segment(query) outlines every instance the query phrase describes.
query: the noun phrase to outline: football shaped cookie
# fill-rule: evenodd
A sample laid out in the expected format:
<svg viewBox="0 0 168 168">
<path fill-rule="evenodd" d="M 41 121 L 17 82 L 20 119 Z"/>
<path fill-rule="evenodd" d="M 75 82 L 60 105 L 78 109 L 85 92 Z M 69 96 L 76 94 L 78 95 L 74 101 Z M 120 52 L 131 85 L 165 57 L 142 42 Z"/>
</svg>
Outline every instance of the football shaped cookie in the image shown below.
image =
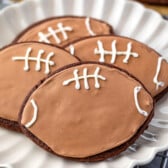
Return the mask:
<svg viewBox="0 0 168 168">
<path fill-rule="evenodd" d="M 15 130 L 19 131 L 20 129 L 18 123 L 17 124 L 19 110 L 25 97 L 26 97 L 27 93 L 35 84 L 53 71 L 59 68 L 68 64 L 78 62 L 78 59 L 71 55 L 67 52 L 62 49 L 50 45 L 33 42 L 28 42 L 26 43 L 22 43 L 9 46 L 1 50 L 0 53 L 0 84 L 0 125 Z"/>
<path fill-rule="evenodd" d="M 78 64 L 68 66 L 61 70 L 56 71 L 53 75 L 48 78 L 35 87 L 29 94 L 23 104 L 19 118 L 19 122 L 24 133 L 39 145 L 45 149 L 53 153 L 61 156 L 80 160 L 81 161 L 94 161 L 103 160 L 109 157 L 114 156 L 126 149 L 129 145 L 133 143 L 146 128 L 153 115 L 153 99 L 143 85 L 125 72 L 110 65 L 99 64 L 95 63 L 78 63 Z"/>
<path fill-rule="evenodd" d="M 155 51 L 144 44 L 129 38 L 127 38 L 116 36 L 99 36 L 95 37 L 91 37 L 77 42 L 66 48 L 68 50 L 73 54 L 80 58 L 83 61 L 97 61 L 112 64 L 120 68 L 125 70 L 134 76 L 142 82 L 155 99 L 159 99 L 162 96 L 167 92 L 168 84 L 168 74 L 167 76 L 168 68 L 168 64 L 166 60 L 162 57 Z"/>
<path fill-rule="evenodd" d="M 31 41 L 36 41 L 40 42 L 49 43 L 59 46 L 63 46 L 71 43 L 72 41 L 77 40 L 83 37 L 92 36 L 103 34 L 110 34 L 113 32 L 112 27 L 108 24 L 100 20 L 92 19 L 94 18 L 82 17 L 69 16 L 65 17 L 57 17 L 51 18 L 38 22 L 34 24 L 29 27 L 18 36 L 14 41 L 14 43 L 18 42 Z"/>
</svg>

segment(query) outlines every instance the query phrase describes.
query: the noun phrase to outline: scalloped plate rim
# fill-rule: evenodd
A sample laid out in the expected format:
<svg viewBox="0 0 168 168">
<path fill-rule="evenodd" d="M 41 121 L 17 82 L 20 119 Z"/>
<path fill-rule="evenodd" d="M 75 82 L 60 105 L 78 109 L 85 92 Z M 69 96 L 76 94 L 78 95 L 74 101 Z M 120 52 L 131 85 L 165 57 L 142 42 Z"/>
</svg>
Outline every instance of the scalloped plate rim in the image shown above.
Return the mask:
<svg viewBox="0 0 168 168">
<path fill-rule="evenodd" d="M 161 147 L 160 146 L 154 147 L 149 147 L 152 149 L 152 153 L 151 153 L 150 157 L 139 160 L 136 160 L 131 158 L 131 159 L 129 158 L 130 163 L 131 161 L 130 166 L 132 167 L 138 164 L 145 164 L 149 162 L 153 159 L 156 154 L 157 153 L 162 151 L 168 149 L 168 144 L 166 145 L 165 145 Z M 162 18 L 161 14 L 160 14 L 157 12 L 151 9 L 148 9 L 143 5 L 138 2 L 131 0 L 126 1 L 126 0 L 125 1 L 123 0 L 123 3 L 133 3 L 135 5 L 142 6 L 140 7 L 144 9 L 144 11 L 147 11 L 153 15 L 158 15 L 161 22 L 163 22 L 168 25 L 168 22 Z M 13 4 L 10 6 L 5 7 L 5 8 L 0 11 L 0 16 L 7 12 L 13 8 L 22 8 L 20 7 L 30 2 L 33 3 L 40 3 L 41 0 L 36 0 L 36 2 L 33 0 L 26 0 L 28 1 L 24 1 L 17 4 Z"/>
</svg>

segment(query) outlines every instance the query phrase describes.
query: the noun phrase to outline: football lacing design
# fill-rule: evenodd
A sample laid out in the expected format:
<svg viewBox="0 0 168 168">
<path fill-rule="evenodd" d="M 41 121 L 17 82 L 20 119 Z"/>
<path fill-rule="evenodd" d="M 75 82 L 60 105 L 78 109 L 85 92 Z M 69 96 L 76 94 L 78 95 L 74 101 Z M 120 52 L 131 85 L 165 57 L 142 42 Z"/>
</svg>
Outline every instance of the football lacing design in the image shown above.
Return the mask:
<svg viewBox="0 0 168 168">
<path fill-rule="evenodd" d="M 81 86 L 80 85 L 80 80 L 84 80 L 84 85 L 85 89 L 89 89 L 88 78 L 94 78 L 95 80 L 95 88 L 98 88 L 96 89 L 100 88 L 100 86 L 99 79 L 104 80 L 106 80 L 106 78 L 101 75 L 99 75 L 100 67 L 97 67 L 94 73 L 95 74 L 88 75 L 87 72 L 87 68 L 84 68 L 83 71 L 83 76 L 79 76 L 78 73 L 78 69 L 76 69 L 73 71 L 74 77 L 74 78 L 69 79 L 63 82 L 64 87 L 65 86 L 68 85 L 72 82 L 75 82 L 75 87 L 78 91 L 79 90 Z"/>
<path fill-rule="evenodd" d="M 38 34 L 39 38 L 39 42 L 51 43 L 49 39 L 49 37 L 50 37 L 52 36 L 55 40 L 57 44 L 60 44 L 61 42 L 61 40 L 58 36 L 58 34 L 61 34 L 62 35 L 64 40 L 68 40 L 68 37 L 67 32 L 71 32 L 73 30 L 72 27 L 66 26 L 65 28 L 62 23 L 58 23 L 57 25 L 58 29 L 54 30 L 52 27 L 48 27 L 48 32 L 50 33 L 44 34 L 43 32 L 39 32 Z"/>
<path fill-rule="evenodd" d="M 41 49 L 42 50 L 39 50 L 37 57 L 30 56 L 31 54 L 32 49 L 33 48 L 29 47 L 26 52 L 25 56 L 16 56 L 12 57 L 12 60 L 17 61 L 23 61 L 25 62 L 24 66 L 24 70 L 27 71 L 30 69 L 29 65 L 29 61 L 36 61 L 36 65 L 35 69 L 36 71 L 40 71 L 41 69 L 41 62 L 44 63 L 45 63 L 45 74 L 48 74 L 50 71 L 50 66 L 54 66 L 55 65 L 54 61 L 52 61 L 50 60 L 53 55 L 54 57 L 54 52 L 51 52 L 48 54 L 46 59 L 41 58 L 45 51 Z"/>
<path fill-rule="evenodd" d="M 105 56 L 107 55 L 111 55 L 111 63 L 114 64 L 116 60 L 116 57 L 119 56 L 125 55 L 125 58 L 123 59 L 123 63 L 128 63 L 129 59 L 131 56 L 135 57 L 135 58 L 139 56 L 138 53 L 134 52 L 131 52 L 132 48 L 132 44 L 130 41 L 127 45 L 127 50 L 125 51 L 117 51 L 116 45 L 117 41 L 115 40 L 113 40 L 111 45 L 112 49 L 111 51 L 108 51 L 104 49 L 102 41 L 98 40 L 97 42 L 98 48 L 95 48 L 94 52 L 96 55 L 100 55 L 99 62 L 105 62 Z"/>
</svg>

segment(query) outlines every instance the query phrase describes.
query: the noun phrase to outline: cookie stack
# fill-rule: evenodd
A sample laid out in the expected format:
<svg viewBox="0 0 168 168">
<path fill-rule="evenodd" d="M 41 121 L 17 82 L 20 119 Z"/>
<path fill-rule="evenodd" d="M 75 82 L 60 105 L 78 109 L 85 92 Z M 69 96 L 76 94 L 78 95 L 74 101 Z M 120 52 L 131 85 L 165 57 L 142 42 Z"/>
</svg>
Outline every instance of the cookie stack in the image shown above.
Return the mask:
<svg viewBox="0 0 168 168">
<path fill-rule="evenodd" d="M 158 53 L 144 44 L 129 38 L 114 35 L 111 25 L 103 21 L 87 17 L 68 16 L 47 19 L 34 24 L 22 32 L 11 44 L 0 51 L 0 66 L 1 72 L 0 77 L 1 81 L 0 86 L 0 125 L 6 128 L 22 132 L 30 138 L 37 144 L 46 150 L 60 156 L 81 161 L 98 161 L 115 156 L 128 148 L 143 132 L 146 129 L 154 114 L 154 102 L 160 99 L 168 90 L 168 78 L 166 74 L 168 70 L 168 64 Z"/>
</svg>

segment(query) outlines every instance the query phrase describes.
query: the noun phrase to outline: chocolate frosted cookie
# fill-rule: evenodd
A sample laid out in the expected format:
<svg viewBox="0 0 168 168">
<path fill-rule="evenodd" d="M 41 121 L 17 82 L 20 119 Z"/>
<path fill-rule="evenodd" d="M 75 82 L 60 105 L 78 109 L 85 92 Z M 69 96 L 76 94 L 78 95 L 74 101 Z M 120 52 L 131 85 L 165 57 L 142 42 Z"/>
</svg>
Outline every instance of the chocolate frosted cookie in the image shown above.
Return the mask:
<svg viewBox="0 0 168 168">
<path fill-rule="evenodd" d="M 18 42 L 31 41 L 36 41 L 54 44 L 55 45 L 63 47 L 63 46 L 71 43 L 72 41 L 77 40 L 83 37 L 92 36 L 103 34 L 109 34 L 113 33 L 112 27 L 108 24 L 100 20 L 92 19 L 94 18 L 82 17 L 68 16 L 66 17 L 56 17 L 47 19 L 36 23 L 32 25 L 22 32 L 14 41 L 14 43 Z"/>
<path fill-rule="evenodd" d="M 78 41 L 73 44 L 69 48 L 69 45 L 66 49 L 83 61 L 96 61 L 108 63 L 113 64 L 118 67 L 127 71 L 141 81 L 152 95 L 155 99 L 159 99 L 163 94 L 167 92 L 168 84 L 168 74 L 167 76 L 168 68 L 168 64 L 166 60 L 162 57 L 155 51 L 144 44 L 129 38 L 127 38 L 116 36 L 98 36 L 94 37 L 86 38 L 84 40 Z"/>
<path fill-rule="evenodd" d="M 0 125 L 15 130 L 19 131 L 20 129 L 18 123 L 17 124 L 19 110 L 28 91 L 40 80 L 49 74 L 53 71 L 67 64 L 78 62 L 78 59 L 71 55 L 67 52 L 62 49 L 50 45 L 34 42 L 28 42 L 26 43 L 22 43 L 9 46 L 1 50 L 0 53 L 0 84 Z"/>
<path fill-rule="evenodd" d="M 140 0 L 138 1 L 152 4 L 164 5 L 168 5 L 168 0 Z"/>
<path fill-rule="evenodd" d="M 80 160 L 81 161 L 94 161 L 103 160 L 109 157 L 115 156 L 124 150 L 138 138 L 138 137 L 146 128 L 153 115 L 153 100 L 148 91 L 144 88 L 142 84 L 123 71 L 110 65 L 91 63 L 79 63 L 75 65 L 70 65 L 61 70 L 56 71 L 53 75 L 48 78 L 35 87 L 29 94 L 23 104 L 19 118 L 19 122 L 24 133 L 39 145 L 45 149 L 53 153 L 61 156 Z"/>
</svg>

